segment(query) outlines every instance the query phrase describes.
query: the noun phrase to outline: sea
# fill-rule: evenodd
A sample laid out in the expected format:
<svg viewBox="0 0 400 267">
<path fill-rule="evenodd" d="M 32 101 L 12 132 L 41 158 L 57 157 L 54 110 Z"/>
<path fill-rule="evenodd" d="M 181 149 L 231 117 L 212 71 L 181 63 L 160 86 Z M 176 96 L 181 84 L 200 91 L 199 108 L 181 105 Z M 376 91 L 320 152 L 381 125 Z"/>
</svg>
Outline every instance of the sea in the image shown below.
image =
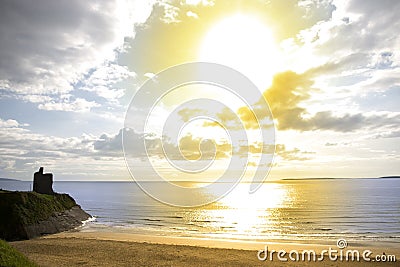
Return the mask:
<svg viewBox="0 0 400 267">
<path fill-rule="evenodd" d="M 55 181 L 54 186 L 55 191 L 70 194 L 87 212 L 93 216 L 93 220 L 81 227 L 79 231 L 110 231 L 124 233 L 134 233 L 162 236 L 177 236 L 181 237 L 253 241 L 284 241 L 336 240 L 340 238 L 353 241 L 376 241 L 400 243 L 400 179 L 390 178 L 379 178 L 377 179 L 308 179 L 273 181 L 264 183 L 257 192 L 249 195 L 249 184 L 239 184 L 225 197 L 213 203 L 200 207 L 186 208 L 176 207 L 164 204 L 145 194 L 135 182 L 89 182 Z M 0 188 L 10 190 L 30 190 L 33 183 L 26 181 L 0 180 Z"/>
</svg>

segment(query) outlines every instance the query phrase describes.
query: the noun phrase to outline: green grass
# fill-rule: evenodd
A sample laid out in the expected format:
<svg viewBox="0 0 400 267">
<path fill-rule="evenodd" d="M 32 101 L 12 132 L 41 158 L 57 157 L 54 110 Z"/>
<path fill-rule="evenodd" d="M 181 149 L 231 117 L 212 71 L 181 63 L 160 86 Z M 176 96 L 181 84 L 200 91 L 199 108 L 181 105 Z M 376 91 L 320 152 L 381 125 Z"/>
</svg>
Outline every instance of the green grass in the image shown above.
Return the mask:
<svg viewBox="0 0 400 267">
<path fill-rule="evenodd" d="M 55 212 L 61 212 L 71 208 L 76 205 L 75 201 L 67 194 L 59 194 L 51 195 L 41 194 L 34 192 L 28 192 L 6 191 L 2 190 L 0 196 L 0 214 L 5 216 L 3 218 L 13 215 L 24 218 L 24 224 L 28 224 L 35 223 L 48 218 Z"/>
<path fill-rule="evenodd" d="M 76 205 L 75 201 L 67 194 L 57 194 L 51 195 L 39 194 L 35 192 L 19 192 L 0 190 L 0 238 L 10 241 L 11 240 L 26 239 L 23 235 L 24 231 L 24 227 L 46 220 L 56 212 L 62 212 L 71 208 Z"/>
<path fill-rule="evenodd" d="M 21 253 L 11 246 L 6 242 L 2 240 L 0 240 L 0 266 L 9 267 L 37 267 L 38 265 L 28 259 Z"/>
</svg>

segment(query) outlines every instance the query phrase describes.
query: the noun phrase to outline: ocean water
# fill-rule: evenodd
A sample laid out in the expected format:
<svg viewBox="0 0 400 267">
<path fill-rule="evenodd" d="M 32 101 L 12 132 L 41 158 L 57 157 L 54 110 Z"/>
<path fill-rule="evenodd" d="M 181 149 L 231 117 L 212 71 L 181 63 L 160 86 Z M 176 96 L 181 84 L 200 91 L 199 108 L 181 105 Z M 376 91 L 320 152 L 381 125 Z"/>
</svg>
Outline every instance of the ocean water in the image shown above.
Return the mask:
<svg viewBox="0 0 400 267">
<path fill-rule="evenodd" d="M 55 182 L 54 187 L 55 191 L 69 193 L 88 212 L 97 219 L 87 224 L 80 230 L 85 231 L 109 231 L 169 236 L 199 237 L 256 241 L 270 241 L 335 240 L 342 238 L 353 241 L 381 241 L 400 242 L 400 179 L 319 179 L 317 180 L 292 180 L 265 183 L 255 194 L 248 195 L 249 184 L 239 184 L 232 192 L 222 199 L 206 206 L 193 208 L 182 208 L 165 205 L 148 196 L 133 182 Z M 8 181 L 0 181 L 0 188 L 12 190 L 30 190 L 32 182 Z"/>
</svg>

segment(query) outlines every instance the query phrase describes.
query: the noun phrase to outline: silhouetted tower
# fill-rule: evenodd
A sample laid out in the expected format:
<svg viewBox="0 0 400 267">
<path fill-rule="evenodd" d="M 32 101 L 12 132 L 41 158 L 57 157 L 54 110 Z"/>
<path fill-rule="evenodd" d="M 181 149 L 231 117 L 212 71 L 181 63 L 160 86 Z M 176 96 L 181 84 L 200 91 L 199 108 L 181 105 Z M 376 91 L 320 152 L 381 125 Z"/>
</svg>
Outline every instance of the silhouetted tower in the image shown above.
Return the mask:
<svg viewBox="0 0 400 267">
<path fill-rule="evenodd" d="M 52 173 L 48 173 L 44 174 L 43 171 L 43 167 L 40 167 L 39 171 L 34 173 L 33 190 L 35 192 L 43 194 L 50 194 L 48 195 L 54 194 L 53 187 L 52 189 L 53 181 L 53 175 Z"/>
</svg>

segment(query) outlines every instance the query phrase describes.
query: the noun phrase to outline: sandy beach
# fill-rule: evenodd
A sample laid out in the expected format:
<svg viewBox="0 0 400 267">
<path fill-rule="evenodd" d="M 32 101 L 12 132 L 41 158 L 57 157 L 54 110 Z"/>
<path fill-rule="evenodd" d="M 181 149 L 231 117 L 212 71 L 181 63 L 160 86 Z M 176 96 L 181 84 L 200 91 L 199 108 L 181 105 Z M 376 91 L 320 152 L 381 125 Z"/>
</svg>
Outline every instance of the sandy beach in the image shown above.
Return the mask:
<svg viewBox="0 0 400 267">
<path fill-rule="evenodd" d="M 374 256 L 385 252 L 385 255 L 396 255 L 397 244 L 356 244 L 349 249 L 357 249 L 361 252 L 367 249 L 372 250 L 371 262 L 364 261 L 360 255 L 360 262 L 341 260 L 332 261 L 326 256 L 320 261 L 320 252 L 325 249 L 330 246 L 319 244 L 277 243 L 264 244 L 253 242 L 231 242 L 222 240 L 194 239 L 172 237 L 149 236 L 130 234 L 105 232 L 101 233 L 91 232 L 68 232 L 25 241 L 11 242 L 12 245 L 41 266 L 366 266 L 398 266 L 398 262 L 376 262 Z M 280 261 L 275 253 L 273 260 L 260 261 L 257 256 L 259 250 L 264 248 L 268 244 L 268 251 L 277 250 L 285 250 L 287 261 Z M 316 261 L 301 261 L 301 251 L 314 249 L 318 255 Z M 294 261 L 287 256 L 292 249 L 300 251 L 300 262 Z M 332 243 L 332 249 L 338 249 Z"/>
</svg>

